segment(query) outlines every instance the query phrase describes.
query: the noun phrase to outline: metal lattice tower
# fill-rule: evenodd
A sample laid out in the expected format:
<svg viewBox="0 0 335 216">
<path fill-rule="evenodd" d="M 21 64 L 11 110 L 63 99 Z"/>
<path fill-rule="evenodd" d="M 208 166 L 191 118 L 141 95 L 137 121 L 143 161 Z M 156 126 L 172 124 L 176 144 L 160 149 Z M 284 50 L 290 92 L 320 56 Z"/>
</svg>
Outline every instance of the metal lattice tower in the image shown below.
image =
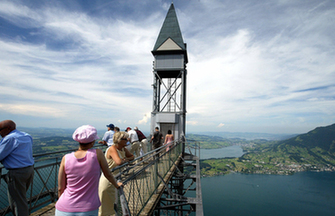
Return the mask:
<svg viewBox="0 0 335 216">
<path fill-rule="evenodd" d="M 153 84 L 153 108 L 151 116 L 151 133 L 153 134 L 155 126 L 158 126 L 164 135 L 169 129 L 173 132 L 175 139 L 185 141 L 186 111 L 186 88 L 187 74 L 186 65 L 188 61 L 186 45 L 183 40 L 177 17 L 173 3 L 172 3 L 167 14 L 152 52 L 155 59 L 153 65 L 153 73 L 154 77 Z M 161 180 L 165 185 L 165 189 L 159 200 L 158 204 L 155 207 L 154 215 L 188 215 L 192 212 L 196 212 L 196 216 L 203 216 L 203 211 L 200 178 L 200 170 L 199 157 L 185 153 L 185 144 L 183 147 L 181 161 L 171 177 L 167 182 Z M 187 197 L 186 194 L 190 187 L 195 184 L 196 197 Z M 195 171 L 189 173 L 190 168 Z"/>
<path fill-rule="evenodd" d="M 185 135 L 186 115 L 186 79 L 187 74 L 186 65 L 188 62 L 186 44 L 183 40 L 178 21 L 173 3 L 172 3 L 167 14 L 152 52 L 155 59 L 153 65 L 153 73 L 154 77 L 153 84 L 153 108 L 151 116 L 151 133 L 153 133 L 156 126 L 160 127 L 162 133 L 165 135 L 166 131 L 170 129 L 177 140 Z"/>
</svg>

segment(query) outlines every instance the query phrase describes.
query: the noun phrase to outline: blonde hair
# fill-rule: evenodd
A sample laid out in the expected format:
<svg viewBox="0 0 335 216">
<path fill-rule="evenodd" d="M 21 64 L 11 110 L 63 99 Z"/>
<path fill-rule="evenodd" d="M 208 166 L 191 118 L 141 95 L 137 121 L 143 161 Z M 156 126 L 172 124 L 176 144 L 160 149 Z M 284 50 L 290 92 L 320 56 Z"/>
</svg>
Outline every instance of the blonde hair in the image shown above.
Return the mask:
<svg viewBox="0 0 335 216">
<path fill-rule="evenodd" d="M 127 139 L 129 136 L 129 134 L 125 132 L 116 132 L 115 134 L 114 132 L 113 139 L 113 143 L 115 144 L 119 144 L 121 141 L 121 139 Z"/>
</svg>

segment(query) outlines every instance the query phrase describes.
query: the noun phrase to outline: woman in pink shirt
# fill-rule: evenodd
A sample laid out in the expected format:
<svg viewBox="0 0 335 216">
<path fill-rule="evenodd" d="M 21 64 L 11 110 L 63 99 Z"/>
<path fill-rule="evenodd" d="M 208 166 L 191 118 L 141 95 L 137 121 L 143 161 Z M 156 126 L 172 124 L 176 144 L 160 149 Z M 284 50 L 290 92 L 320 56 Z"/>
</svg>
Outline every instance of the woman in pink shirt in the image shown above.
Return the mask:
<svg viewBox="0 0 335 216">
<path fill-rule="evenodd" d="M 172 130 L 168 130 L 168 131 L 165 137 L 164 145 L 168 144 L 167 145 L 166 151 L 169 151 L 170 147 L 172 146 L 174 141 L 174 137 L 171 131 Z"/>
<path fill-rule="evenodd" d="M 106 178 L 117 188 L 123 185 L 121 183 L 117 183 L 110 171 L 103 153 L 100 149 L 91 149 L 98 138 L 97 134 L 97 130 L 93 127 L 89 125 L 84 125 L 78 128 L 77 128 L 73 135 L 73 139 L 79 142 L 79 149 L 75 152 L 67 154 L 63 157 L 60 165 L 58 179 L 58 196 L 59 198 L 56 204 L 56 216 L 71 215 L 82 216 L 91 215 L 98 215 L 98 210 L 101 203 L 98 194 L 98 190 L 100 174 L 101 169 Z"/>
</svg>

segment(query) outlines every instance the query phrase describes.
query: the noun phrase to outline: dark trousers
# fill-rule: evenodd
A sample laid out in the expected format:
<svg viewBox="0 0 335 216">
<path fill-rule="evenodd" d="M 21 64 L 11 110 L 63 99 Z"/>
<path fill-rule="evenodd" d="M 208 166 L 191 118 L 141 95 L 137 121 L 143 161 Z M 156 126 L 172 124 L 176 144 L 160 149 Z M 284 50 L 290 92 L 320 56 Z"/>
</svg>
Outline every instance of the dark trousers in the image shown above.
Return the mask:
<svg viewBox="0 0 335 216">
<path fill-rule="evenodd" d="M 159 158 L 160 154 L 159 152 L 162 150 L 160 148 L 160 150 L 157 148 L 159 148 L 163 145 L 160 143 L 154 143 L 153 145 L 154 149 L 157 149 L 156 152 L 156 156 L 154 157 L 155 159 Z"/>
<path fill-rule="evenodd" d="M 22 168 L 9 170 L 6 177 L 7 178 L 8 190 L 8 198 L 9 204 L 13 212 L 16 216 L 28 216 L 29 214 L 29 210 L 28 203 L 26 197 L 26 192 L 28 189 L 33 180 L 34 171 L 34 167 L 33 166 L 29 166 L 29 167 Z"/>
</svg>

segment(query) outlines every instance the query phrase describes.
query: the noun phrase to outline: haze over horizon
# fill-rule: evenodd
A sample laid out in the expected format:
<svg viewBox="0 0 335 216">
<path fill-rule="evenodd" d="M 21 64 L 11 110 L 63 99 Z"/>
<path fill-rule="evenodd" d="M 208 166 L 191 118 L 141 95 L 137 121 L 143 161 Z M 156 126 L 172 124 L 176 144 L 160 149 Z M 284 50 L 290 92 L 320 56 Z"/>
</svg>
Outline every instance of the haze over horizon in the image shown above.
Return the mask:
<svg viewBox="0 0 335 216">
<path fill-rule="evenodd" d="M 184 41 L 187 45 L 189 62 L 187 66 L 187 132 L 215 131 L 220 132 L 245 132 L 298 134 L 307 132 L 317 127 L 330 125 L 335 122 L 335 61 L 335 42 L 333 38 L 335 15 L 335 1 L 299 0 L 294 1 L 280 0 L 266 2 L 254 0 L 231 1 L 211 0 L 186 1 L 174 0 L 174 4 Z M 31 0 L 13 1 L 2 0 L 0 7 L 0 120 L 11 119 L 20 127 L 76 128 L 84 124 L 90 124 L 104 131 L 106 124 L 112 123 L 123 129 L 128 126 L 137 126 L 144 131 L 149 131 L 150 115 L 152 108 L 152 63 L 154 59 L 151 53 L 171 2 L 167 0 L 135 0 L 113 1 L 102 0 L 86 1 L 77 0 L 69 1 L 35 1 Z"/>
</svg>

